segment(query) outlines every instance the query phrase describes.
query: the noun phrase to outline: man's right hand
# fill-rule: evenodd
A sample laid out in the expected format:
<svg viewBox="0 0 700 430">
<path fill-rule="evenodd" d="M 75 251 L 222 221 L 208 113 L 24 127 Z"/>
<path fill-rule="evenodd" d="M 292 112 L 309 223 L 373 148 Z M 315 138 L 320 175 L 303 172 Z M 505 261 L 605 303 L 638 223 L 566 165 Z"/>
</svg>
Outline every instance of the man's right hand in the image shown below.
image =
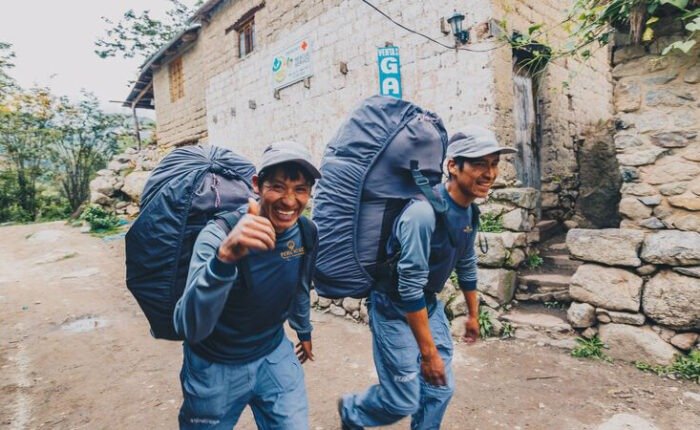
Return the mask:
<svg viewBox="0 0 700 430">
<path fill-rule="evenodd" d="M 424 378 L 429 384 L 439 386 L 446 385 L 445 367 L 442 359 L 436 347 L 430 330 L 428 313 L 426 307 L 418 311 L 406 313 L 406 318 L 409 325 L 418 345 L 421 355 L 421 372 Z"/>
<path fill-rule="evenodd" d="M 219 247 L 217 256 L 221 261 L 229 263 L 234 263 L 247 255 L 251 250 L 255 249 L 265 251 L 274 249 L 276 237 L 273 226 L 267 218 L 260 216 L 260 208 L 258 203 L 253 199 L 249 199 L 249 204 L 248 211 L 239 221 L 234 228 L 224 240 Z"/>
<path fill-rule="evenodd" d="M 439 386 L 443 386 L 447 383 L 446 379 L 444 363 L 439 353 L 435 350 L 430 356 L 421 356 L 421 372 L 426 382 L 432 385 Z"/>
</svg>

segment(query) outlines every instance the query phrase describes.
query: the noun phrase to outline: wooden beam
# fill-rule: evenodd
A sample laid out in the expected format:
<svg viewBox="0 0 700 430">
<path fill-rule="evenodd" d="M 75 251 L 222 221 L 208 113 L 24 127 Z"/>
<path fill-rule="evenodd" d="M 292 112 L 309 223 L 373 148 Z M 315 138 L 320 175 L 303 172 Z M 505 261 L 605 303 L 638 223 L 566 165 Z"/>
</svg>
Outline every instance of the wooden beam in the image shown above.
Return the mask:
<svg viewBox="0 0 700 430">
<path fill-rule="evenodd" d="M 254 14 L 265 6 L 265 1 L 262 1 L 259 5 L 255 6 L 242 15 L 235 23 L 225 29 L 225 35 L 233 31 L 239 31 L 242 25 L 248 21 L 248 20 L 254 16 Z"/>
<path fill-rule="evenodd" d="M 196 40 L 198 36 L 197 32 L 189 32 L 191 33 L 186 33 L 182 36 L 182 40 L 184 43 L 188 43 L 192 42 Z"/>
<path fill-rule="evenodd" d="M 132 103 L 132 112 L 134 123 L 135 133 L 138 144 L 138 149 L 141 150 L 142 143 L 140 136 L 140 126 L 136 112 L 136 108 L 139 103 L 143 97 L 147 92 L 153 88 L 153 80 L 147 86 L 142 89 Z"/>
</svg>

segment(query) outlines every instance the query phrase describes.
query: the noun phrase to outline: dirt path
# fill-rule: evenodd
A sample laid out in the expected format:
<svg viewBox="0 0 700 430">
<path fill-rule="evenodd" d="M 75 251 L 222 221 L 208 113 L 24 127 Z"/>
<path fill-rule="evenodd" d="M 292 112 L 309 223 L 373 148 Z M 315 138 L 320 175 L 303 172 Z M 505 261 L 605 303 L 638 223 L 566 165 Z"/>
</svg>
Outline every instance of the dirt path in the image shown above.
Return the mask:
<svg viewBox="0 0 700 430">
<path fill-rule="evenodd" d="M 174 342 L 156 341 L 148 336 L 145 318 L 124 286 L 123 240 L 106 241 L 85 235 L 59 222 L 39 225 L 0 227 L 0 427 L 4 429 L 174 429 L 181 398 L 178 379 L 182 347 Z M 663 429 L 700 429 L 700 387 L 690 382 L 666 380 L 640 372 L 630 366 L 573 359 L 562 351 L 518 341 L 489 341 L 474 346 L 456 345 L 455 367 L 458 387 L 444 422 L 444 429 L 596 429 L 616 414 L 627 413 Z M 361 389 L 375 380 L 367 327 L 327 315 L 314 312 L 316 362 L 305 367 L 310 400 L 311 429 L 338 429 L 335 400 L 340 393 Z M 255 429 L 248 411 L 237 428 Z M 390 428 L 403 429 L 410 427 L 406 420 Z"/>
</svg>

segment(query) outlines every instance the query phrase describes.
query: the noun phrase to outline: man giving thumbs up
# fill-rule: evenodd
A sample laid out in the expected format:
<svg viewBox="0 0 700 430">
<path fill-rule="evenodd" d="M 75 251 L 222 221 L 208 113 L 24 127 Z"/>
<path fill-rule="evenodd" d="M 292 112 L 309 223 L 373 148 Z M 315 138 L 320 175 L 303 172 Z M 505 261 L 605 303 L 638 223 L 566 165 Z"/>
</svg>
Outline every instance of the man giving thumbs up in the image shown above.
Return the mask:
<svg viewBox="0 0 700 430">
<path fill-rule="evenodd" d="M 250 405 L 259 429 L 308 429 L 308 406 L 303 373 L 300 364 L 313 359 L 311 336 L 309 288 L 312 270 L 315 265 L 316 231 L 312 222 L 301 215 L 310 197 L 313 184 L 320 174 L 306 149 L 295 142 L 279 142 L 269 146 L 263 154 L 259 174 L 253 178 L 254 189 L 260 198 L 258 203 L 250 198 L 249 204 L 208 224 L 200 233 L 194 247 L 185 291 L 175 308 L 174 319 L 176 330 L 185 337 L 183 366 L 180 376 L 184 398 L 179 417 L 180 429 L 229 429 L 235 426 L 244 408 Z M 287 319 L 299 338 L 296 350 L 284 334 L 283 324 Z"/>
</svg>

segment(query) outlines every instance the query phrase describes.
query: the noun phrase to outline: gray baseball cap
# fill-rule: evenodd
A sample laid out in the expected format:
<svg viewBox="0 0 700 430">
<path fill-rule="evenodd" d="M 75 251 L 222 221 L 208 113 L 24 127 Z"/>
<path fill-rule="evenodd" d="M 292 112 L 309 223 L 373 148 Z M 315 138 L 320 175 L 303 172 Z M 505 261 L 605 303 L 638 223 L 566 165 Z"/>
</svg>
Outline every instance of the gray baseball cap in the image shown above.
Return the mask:
<svg viewBox="0 0 700 430">
<path fill-rule="evenodd" d="M 518 151 L 512 148 L 499 146 L 496 136 L 492 131 L 483 127 L 475 125 L 469 125 L 452 135 L 449 141 L 446 153 L 446 159 L 452 159 L 456 157 L 476 158 L 495 153 L 515 153 Z"/>
<path fill-rule="evenodd" d="M 262 161 L 259 168 L 260 171 L 271 166 L 287 162 L 293 162 L 297 163 L 315 179 L 321 179 L 321 172 L 313 165 L 310 154 L 306 147 L 294 141 L 278 141 L 268 146 L 263 153 L 262 157 Z"/>
</svg>

